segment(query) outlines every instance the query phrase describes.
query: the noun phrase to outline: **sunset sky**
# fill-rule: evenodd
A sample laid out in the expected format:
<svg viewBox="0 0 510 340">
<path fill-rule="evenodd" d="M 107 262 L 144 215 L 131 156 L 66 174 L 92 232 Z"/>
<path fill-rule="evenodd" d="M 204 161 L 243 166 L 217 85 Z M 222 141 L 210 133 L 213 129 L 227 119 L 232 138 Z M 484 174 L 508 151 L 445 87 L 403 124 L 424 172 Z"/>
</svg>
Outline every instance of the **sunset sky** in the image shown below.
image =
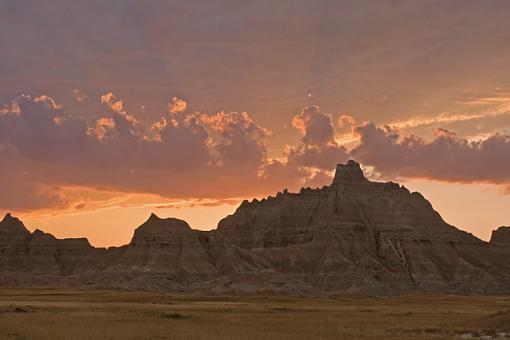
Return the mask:
<svg viewBox="0 0 510 340">
<path fill-rule="evenodd" d="M 0 0 L 0 213 L 10 212 L 22 219 L 31 230 L 38 228 L 60 237 L 87 237 L 94 246 L 108 246 L 128 243 L 134 229 L 153 212 L 162 217 L 183 217 L 193 228 L 214 229 L 219 219 L 233 212 L 241 200 L 272 195 L 286 188 L 293 192 L 304 186 L 318 187 L 330 183 L 334 165 L 355 158 L 372 180 L 397 181 L 427 197 L 447 222 L 487 240 L 493 228 L 510 224 L 510 1 L 301 1 L 136 1 Z"/>
</svg>

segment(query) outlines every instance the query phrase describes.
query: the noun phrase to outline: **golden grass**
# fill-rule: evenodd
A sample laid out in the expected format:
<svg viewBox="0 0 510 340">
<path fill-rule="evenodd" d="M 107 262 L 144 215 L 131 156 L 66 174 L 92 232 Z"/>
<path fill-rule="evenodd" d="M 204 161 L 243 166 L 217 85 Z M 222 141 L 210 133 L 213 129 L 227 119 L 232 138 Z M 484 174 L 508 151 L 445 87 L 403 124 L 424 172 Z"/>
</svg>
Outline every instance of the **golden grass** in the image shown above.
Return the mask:
<svg viewBox="0 0 510 340">
<path fill-rule="evenodd" d="M 215 296 L 172 294 L 158 294 L 42 288 L 38 289 L 0 288 L 0 339 L 377 339 L 474 338 L 479 337 L 510 338 L 510 297 L 433 295 L 415 295 L 396 297 L 343 296 L 324 298 L 307 298 L 272 296 Z"/>
</svg>

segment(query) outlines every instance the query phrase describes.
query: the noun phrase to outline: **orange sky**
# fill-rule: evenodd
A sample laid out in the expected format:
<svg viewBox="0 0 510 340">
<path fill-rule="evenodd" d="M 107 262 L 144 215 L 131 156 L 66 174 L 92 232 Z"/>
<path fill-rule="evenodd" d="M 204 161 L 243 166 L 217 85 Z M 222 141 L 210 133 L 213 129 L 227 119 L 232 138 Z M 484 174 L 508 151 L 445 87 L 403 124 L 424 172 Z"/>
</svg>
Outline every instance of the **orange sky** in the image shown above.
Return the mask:
<svg viewBox="0 0 510 340">
<path fill-rule="evenodd" d="M 207 207 L 201 206 L 187 207 L 180 203 L 176 207 L 156 208 L 152 206 L 112 207 L 86 212 L 68 212 L 55 215 L 44 213 L 20 213 L 27 227 L 31 230 L 38 228 L 51 233 L 60 238 L 69 237 L 87 237 L 93 245 L 102 247 L 119 246 L 128 243 L 132 236 L 134 229 L 144 222 L 152 212 L 161 217 L 176 217 L 186 220 L 192 228 L 204 230 L 214 229 L 220 219 L 234 212 L 238 205 L 232 202 Z M 491 186 L 476 184 L 456 184 L 419 180 L 403 182 L 408 189 L 423 193 L 433 204 L 447 222 L 474 234 L 485 240 L 489 240 L 491 231 L 497 226 L 508 224 L 507 210 L 510 203 L 510 197 L 501 194 L 496 186 Z"/>
<path fill-rule="evenodd" d="M 199 2 L 188 1 L 182 4 L 90 1 L 79 4 L 58 0 L 43 4 L 39 1 L 0 2 L 0 41 L 3 47 L 0 75 L 0 212 L 10 211 L 22 218 L 32 230 L 37 227 L 61 237 L 87 236 L 95 246 L 119 245 L 128 242 L 134 228 L 147 218 L 150 212 L 186 219 L 194 228 L 211 229 L 244 198 L 261 197 L 281 190 L 328 184 L 335 164 L 353 158 L 360 162 L 372 179 L 398 181 L 424 194 L 448 222 L 487 240 L 493 227 L 510 223 L 504 214 L 510 203 L 510 57 L 509 1 L 379 1 L 375 3 L 354 1 L 244 2 L 238 5 L 228 1 Z"/>
</svg>

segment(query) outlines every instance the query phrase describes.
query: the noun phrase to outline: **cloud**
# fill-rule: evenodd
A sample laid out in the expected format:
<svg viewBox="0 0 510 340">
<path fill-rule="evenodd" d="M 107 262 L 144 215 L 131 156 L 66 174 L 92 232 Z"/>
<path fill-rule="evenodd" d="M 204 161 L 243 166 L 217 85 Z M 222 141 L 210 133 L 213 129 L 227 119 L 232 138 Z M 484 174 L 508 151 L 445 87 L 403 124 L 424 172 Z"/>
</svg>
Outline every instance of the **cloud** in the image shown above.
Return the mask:
<svg viewBox="0 0 510 340">
<path fill-rule="evenodd" d="M 335 140 L 333 120 L 330 114 L 321 112 L 318 105 L 312 105 L 303 108 L 299 114 L 293 117 L 292 122 L 294 127 L 301 133 L 302 137 L 300 144 L 296 146 L 289 146 L 286 152 L 287 162 L 289 166 L 300 167 L 311 167 L 326 170 L 330 170 L 334 168 L 337 163 L 342 162 L 348 159 L 348 153 L 346 148 L 338 144 Z"/>
<path fill-rule="evenodd" d="M 503 134 L 493 134 L 476 141 L 470 141 L 444 129 L 437 129 L 431 141 L 415 135 L 405 136 L 395 127 L 379 127 L 372 123 L 357 125 L 352 117 L 343 115 L 337 120 L 337 129 L 351 128 L 358 142 L 350 151 L 336 141 L 334 120 L 330 114 L 322 112 L 317 105 L 304 107 L 291 121 L 302 136 L 297 144 L 288 146 L 280 158 L 269 158 L 267 148 L 268 141 L 274 133 L 256 123 L 248 113 L 220 111 L 215 113 L 188 112 L 186 102 L 174 97 L 156 122 L 142 122 L 126 109 L 123 101 L 110 92 L 100 97 L 107 114 L 91 120 L 73 117 L 50 97 L 22 95 L 0 110 L 0 186 L 4 194 L 0 200 L 0 208 L 16 210 L 67 209 L 94 209 L 103 201 L 107 204 L 116 204 L 126 195 L 150 195 L 162 198 L 161 203 L 171 199 L 210 199 L 215 201 L 267 195 L 285 187 L 295 192 L 302 186 L 320 186 L 328 183 L 336 164 L 353 158 L 385 177 L 431 178 L 445 181 L 498 183 L 508 185 L 510 180 L 507 170 L 510 165 L 510 136 Z"/>
<path fill-rule="evenodd" d="M 208 127 L 216 133 L 219 134 L 219 138 L 213 142 L 213 148 L 217 151 L 219 160 L 224 166 L 228 166 L 234 163 L 238 163 L 243 166 L 257 171 L 257 165 L 265 162 L 266 156 L 266 146 L 267 138 L 271 135 L 271 131 L 255 123 L 247 112 L 238 113 L 236 112 L 219 112 L 212 115 L 201 114 L 200 118 L 204 125 Z"/>
<path fill-rule="evenodd" d="M 351 156 L 366 165 L 373 166 L 374 170 L 388 177 L 426 178 L 446 181 L 461 182 L 481 182 L 510 185 L 510 135 L 494 134 L 484 139 L 472 141 L 460 137 L 450 131 L 443 129 L 437 129 L 432 140 L 426 140 L 415 135 L 402 137 L 397 129 L 389 126 L 379 127 L 370 122 L 355 128 L 360 137 L 360 144 L 351 151 Z"/>
<path fill-rule="evenodd" d="M 442 113 L 436 116 L 423 118 L 418 117 L 414 117 L 409 119 L 397 121 L 389 123 L 389 125 L 397 127 L 404 129 L 416 128 L 421 126 L 443 124 L 449 124 L 468 121 L 484 119 L 510 115 L 510 111 L 508 108 L 508 102 L 505 110 L 492 110 L 487 112 L 481 113 L 474 113 L 470 114 L 464 113 Z"/>
<path fill-rule="evenodd" d="M 101 102 L 107 107 L 107 114 L 91 122 L 80 118 L 75 118 L 65 113 L 63 107 L 47 96 L 32 97 L 27 95 L 20 96 L 3 108 L 0 114 L 0 155 L 1 159 L 0 186 L 8 189 L 10 194 L 0 201 L 0 207 L 8 209 L 35 209 L 53 207 L 65 208 L 71 206 L 83 208 L 87 198 L 72 195 L 66 188 L 78 186 L 103 191 L 134 193 L 147 193 L 169 198 L 204 198 L 221 199 L 266 194 L 288 183 L 297 185 L 302 182 L 302 178 L 290 179 L 273 171 L 272 163 L 267 156 L 267 141 L 272 132 L 254 122 L 248 113 L 226 112 L 222 111 L 212 114 L 185 112 L 186 105 L 173 97 L 167 109 L 155 123 L 145 125 L 126 109 L 123 102 L 112 93 L 101 95 Z M 309 172 L 293 170 L 296 175 L 307 176 Z M 283 164 L 278 165 L 288 173 L 289 169 Z"/>
<path fill-rule="evenodd" d="M 172 97 L 172 99 L 168 106 L 169 106 L 169 111 L 174 113 L 178 113 L 186 111 L 187 106 L 187 102 L 177 97 Z"/>
<path fill-rule="evenodd" d="M 72 90 L 72 92 L 76 101 L 79 103 L 80 103 L 86 99 L 87 97 L 87 95 L 83 92 L 80 90 L 75 88 L 75 89 Z"/>
<path fill-rule="evenodd" d="M 337 122 L 338 126 L 341 128 L 349 128 L 355 125 L 356 123 L 356 122 L 355 118 L 350 115 L 345 114 L 341 114 L 338 119 Z"/>
<path fill-rule="evenodd" d="M 300 114 L 293 117 L 292 122 L 294 127 L 299 130 L 303 137 L 303 143 L 309 145 L 319 145 L 334 144 L 334 128 L 332 122 L 332 118 L 330 114 L 320 112 L 319 105 L 311 105 L 303 108 Z"/>
<path fill-rule="evenodd" d="M 41 181 L 36 175 L 21 169 L 13 171 L 11 170 L 18 168 L 19 164 L 13 165 L 10 161 L 2 160 L 0 163 L 0 189 L 2 194 L 0 196 L 0 207 L 5 207 L 17 211 L 40 210 L 50 208 L 59 209 L 68 207 L 68 200 L 62 195 L 58 189 Z"/>
<path fill-rule="evenodd" d="M 454 2 L 441 6 L 420 2 L 382 2 L 377 4 L 332 2 L 319 6 L 313 1 L 302 1 L 298 7 L 288 3 L 255 3 L 241 7 L 233 6 L 227 1 L 207 5 L 188 2 L 121 3 L 93 1 L 81 4 L 58 0 L 49 3 L 32 0 L 24 3 L 0 2 L 0 40 L 9 48 L 2 51 L 2 80 L 0 91 L 2 100 L 24 91 L 33 92 L 48 88 L 56 99 L 69 96 L 71 87 L 87 93 L 91 100 L 97 88 L 109 88 L 115 93 L 137 93 L 129 99 L 134 108 L 149 104 L 161 111 L 168 104 L 160 100 L 170 89 L 194 99 L 206 112 L 216 112 L 223 108 L 243 108 L 273 116 L 289 113 L 311 100 L 319 100 L 324 108 L 341 106 L 341 110 L 363 112 L 363 119 L 379 122 L 405 121 L 409 113 L 426 120 L 441 111 L 456 112 L 457 104 L 470 91 L 478 93 L 490 88 L 507 88 L 510 71 L 507 66 L 510 47 L 500 43 L 508 39 L 507 25 L 510 2 Z M 385 95 L 392 99 L 387 103 L 380 102 Z M 188 22 L 201 22 L 198 26 Z"/>
<path fill-rule="evenodd" d="M 161 204 L 156 206 L 157 209 L 162 209 L 175 208 L 177 209 L 187 207 L 215 207 L 225 205 L 237 205 L 243 200 L 237 199 L 223 199 L 215 200 L 199 199 L 197 200 L 191 200 L 183 202 L 177 202 L 165 204 Z"/>
<path fill-rule="evenodd" d="M 9 150 L 27 158 L 44 162 L 62 160 L 76 157 L 75 151 L 89 147 L 90 140 L 87 134 L 87 125 L 85 121 L 63 115 L 62 107 L 56 104 L 53 99 L 47 96 L 31 97 L 27 95 L 21 95 L 0 117 L 0 142 L 4 147 L 4 152 Z"/>
</svg>

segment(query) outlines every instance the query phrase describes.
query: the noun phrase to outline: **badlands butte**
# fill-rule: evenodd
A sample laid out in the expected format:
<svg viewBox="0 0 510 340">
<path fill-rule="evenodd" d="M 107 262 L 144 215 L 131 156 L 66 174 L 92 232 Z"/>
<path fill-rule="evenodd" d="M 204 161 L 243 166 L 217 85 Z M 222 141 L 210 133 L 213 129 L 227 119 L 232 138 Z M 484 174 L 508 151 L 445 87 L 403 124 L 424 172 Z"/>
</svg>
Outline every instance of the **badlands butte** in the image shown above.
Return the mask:
<svg viewBox="0 0 510 340">
<path fill-rule="evenodd" d="M 494 231 L 490 242 L 486 242 L 445 222 L 422 195 L 393 182 L 373 182 L 365 178 L 358 163 L 350 160 L 346 165 L 338 164 L 332 185 L 317 189 L 302 189 L 299 193 L 281 192 L 274 197 L 243 202 L 236 211 L 219 222 L 217 229 L 209 231 L 192 230 L 185 221 L 172 218 L 162 219 L 153 214 L 135 232 L 129 244 L 119 247 L 93 248 L 86 239 L 58 239 L 39 230 L 30 233 L 19 219 L 7 214 L 0 223 L 0 284 L 11 286 L 65 286 L 98 289 L 119 289 L 153 291 L 228 293 L 276 293 L 309 295 L 347 293 L 356 293 L 382 295 L 416 291 L 463 293 L 510 294 L 510 227 L 502 227 Z"/>
</svg>

